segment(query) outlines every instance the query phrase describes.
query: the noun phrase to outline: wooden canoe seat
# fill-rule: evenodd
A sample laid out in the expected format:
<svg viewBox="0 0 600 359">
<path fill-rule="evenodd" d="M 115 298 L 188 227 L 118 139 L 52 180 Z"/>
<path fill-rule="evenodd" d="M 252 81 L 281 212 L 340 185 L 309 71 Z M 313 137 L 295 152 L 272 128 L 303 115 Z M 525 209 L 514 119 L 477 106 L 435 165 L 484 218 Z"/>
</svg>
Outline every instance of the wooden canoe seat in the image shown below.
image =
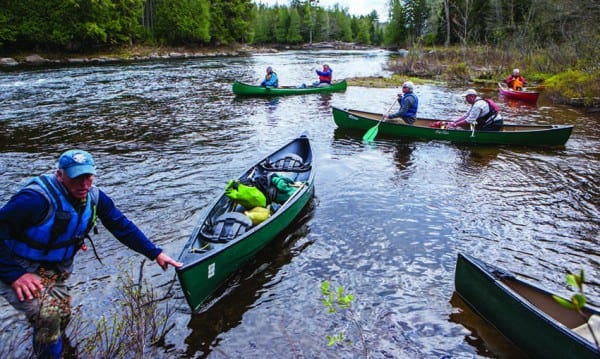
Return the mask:
<svg viewBox="0 0 600 359">
<path fill-rule="evenodd" d="M 208 227 L 206 226 L 202 228 L 201 233 L 208 241 L 219 242 L 227 242 L 242 234 L 252 227 L 252 220 L 242 213 L 236 212 L 228 212 L 217 217 L 213 224 Z"/>
<path fill-rule="evenodd" d="M 284 157 L 271 162 L 270 158 L 261 163 L 261 165 L 265 170 L 270 171 L 277 171 L 298 172 L 302 172 L 307 171 L 311 169 L 311 165 L 304 163 L 303 159 L 298 155 L 291 153 Z"/>
<path fill-rule="evenodd" d="M 600 315 L 593 315 L 589 318 L 588 322 L 581 325 L 573 329 L 576 333 L 593 343 L 594 343 L 594 339 L 588 325 L 592 328 L 594 334 L 595 334 L 596 338 L 600 338 Z"/>
</svg>

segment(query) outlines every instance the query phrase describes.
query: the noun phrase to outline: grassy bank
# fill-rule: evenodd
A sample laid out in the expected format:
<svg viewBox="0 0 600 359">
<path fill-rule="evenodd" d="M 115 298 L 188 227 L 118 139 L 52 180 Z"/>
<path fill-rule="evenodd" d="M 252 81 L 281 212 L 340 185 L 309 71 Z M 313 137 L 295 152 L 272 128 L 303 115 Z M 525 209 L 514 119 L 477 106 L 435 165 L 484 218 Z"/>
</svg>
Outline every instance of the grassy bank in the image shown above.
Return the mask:
<svg viewBox="0 0 600 359">
<path fill-rule="evenodd" d="M 414 48 L 407 52 L 400 52 L 392 56 L 388 64 L 388 69 L 394 73 L 393 78 L 372 78 L 350 79 L 349 85 L 375 86 L 380 87 L 396 86 L 401 82 L 409 79 L 417 83 L 432 82 L 451 83 L 461 85 L 476 83 L 488 84 L 493 87 L 511 73 L 513 68 L 519 68 L 523 76 L 527 79 L 529 87 L 543 88 L 553 102 L 583 107 L 590 111 L 600 111 L 600 69 L 597 65 L 580 63 L 578 59 L 554 50 L 542 49 L 533 54 L 516 54 L 509 51 L 484 47 Z"/>
</svg>

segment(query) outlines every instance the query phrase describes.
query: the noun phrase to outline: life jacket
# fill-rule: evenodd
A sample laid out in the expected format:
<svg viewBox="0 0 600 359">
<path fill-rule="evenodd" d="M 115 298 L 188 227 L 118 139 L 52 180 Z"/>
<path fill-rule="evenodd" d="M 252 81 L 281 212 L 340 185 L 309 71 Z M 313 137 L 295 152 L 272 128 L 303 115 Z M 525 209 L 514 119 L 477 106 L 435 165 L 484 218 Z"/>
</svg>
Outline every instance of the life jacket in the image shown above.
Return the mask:
<svg viewBox="0 0 600 359">
<path fill-rule="evenodd" d="M 414 102 L 412 106 L 406 111 L 403 117 L 405 117 L 416 118 L 418 106 L 418 100 L 417 96 L 414 95 L 414 93 L 406 93 L 402 98 L 400 102 L 401 109 L 405 100 L 408 96 L 412 96 L 414 98 Z"/>
<path fill-rule="evenodd" d="M 332 72 L 331 67 L 328 72 L 320 71 L 319 72 L 319 81 L 322 83 L 331 83 L 332 77 Z"/>
<path fill-rule="evenodd" d="M 5 240 L 5 244 L 17 255 L 31 261 L 58 262 L 73 258 L 76 252 L 83 244 L 84 239 L 96 225 L 96 209 L 99 195 L 97 187 L 93 187 L 88 194 L 83 210 L 79 214 L 70 202 L 54 176 L 42 175 L 31 180 L 24 187 L 35 191 L 43 195 L 49 202 L 50 208 L 43 220 L 37 225 L 27 228 L 21 238 Z"/>
<path fill-rule="evenodd" d="M 497 105 L 493 100 L 489 99 L 482 98 L 478 98 L 475 102 L 480 101 L 485 101 L 488 105 L 488 112 L 486 115 L 478 117 L 477 122 L 476 129 L 479 130 L 485 126 L 491 124 L 495 119 L 498 113 L 499 109 Z"/>
<path fill-rule="evenodd" d="M 512 82 L 512 89 L 516 91 L 521 91 L 523 87 L 523 82 L 519 79 L 521 78 L 515 78 Z"/>
</svg>

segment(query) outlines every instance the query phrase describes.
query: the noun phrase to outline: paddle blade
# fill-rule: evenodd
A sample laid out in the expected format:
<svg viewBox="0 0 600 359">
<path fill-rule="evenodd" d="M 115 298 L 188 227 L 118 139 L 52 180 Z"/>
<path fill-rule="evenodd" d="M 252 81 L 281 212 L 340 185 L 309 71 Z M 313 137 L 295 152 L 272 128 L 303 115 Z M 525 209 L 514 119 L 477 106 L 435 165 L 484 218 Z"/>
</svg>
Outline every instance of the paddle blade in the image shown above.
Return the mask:
<svg viewBox="0 0 600 359">
<path fill-rule="evenodd" d="M 377 135 L 380 122 L 378 122 L 377 125 L 376 125 L 368 130 L 363 137 L 363 140 L 366 141 L 373 141 Z"/>
</svg>

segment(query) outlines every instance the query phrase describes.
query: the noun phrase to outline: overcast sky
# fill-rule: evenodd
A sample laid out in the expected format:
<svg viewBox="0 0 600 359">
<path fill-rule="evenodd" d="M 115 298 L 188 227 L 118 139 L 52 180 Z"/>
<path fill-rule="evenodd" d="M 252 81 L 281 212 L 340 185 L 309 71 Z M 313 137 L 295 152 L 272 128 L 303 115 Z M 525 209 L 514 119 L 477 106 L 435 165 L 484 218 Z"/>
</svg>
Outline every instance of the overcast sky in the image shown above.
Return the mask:
<svg viewBox="0 0 600 359">
<path fill-rule="evenodd" d="M 351 15 L 369 15 L 374 9 L 377 13 L 380 21 L 387 21 L 387 5 L 389 0 L 319 0 L 318 6 L 325 8 L 332 8 L 334 4 L 339 4 L 341 8 L 346 8 Z M 290 1 L 288 0 L 254 0 L 256 4 L 262 3 L 270 6 L 278 4 L 281 5 L 289 5 Z"/>
</svg>

